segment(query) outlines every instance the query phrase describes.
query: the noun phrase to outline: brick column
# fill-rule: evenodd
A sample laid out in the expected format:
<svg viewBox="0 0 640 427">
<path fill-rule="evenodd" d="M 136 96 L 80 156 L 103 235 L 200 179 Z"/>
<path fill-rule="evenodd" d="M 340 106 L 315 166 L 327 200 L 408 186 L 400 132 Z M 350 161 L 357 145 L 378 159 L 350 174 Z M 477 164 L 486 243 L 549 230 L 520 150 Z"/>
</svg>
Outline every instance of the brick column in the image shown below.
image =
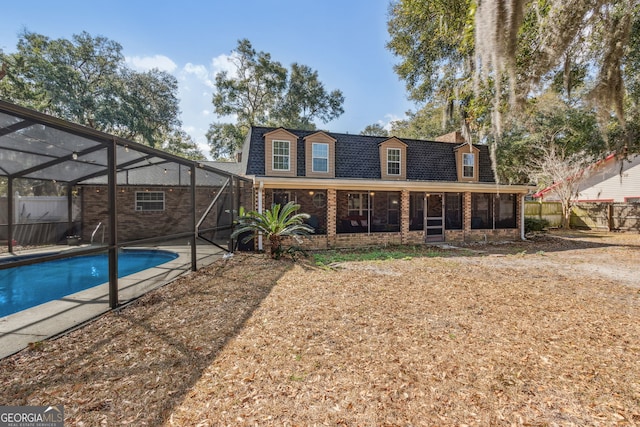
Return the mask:
<svg viewBox="0 0 640 427">
<path fill-rule="evenodd" d="M 258 201 L 260 197 L 259 194 L 261 192 L 262 199 L 262 204 L 263 212 L 266 208 L 265 202 L 266 192 L 264 188 L 261 191 L 259 186 L 256 182 L 256 184 L 254 188 L 254 206 L 253 210 L 258 211 L 258 205 L 259 205 Z"/>
<path fill-rule="evenodd" d="M 471 220 L 472 216 L 471 207 L 471 193 L 466 191 L 463 195 L 463 228 L 465 237 L 471 230 Z"/>
<path fill-rule="evenodd" d="M 408 244 L 408 238 L 410 226 L 410 191 L 404 188 L 401 192 L 400 214 L 401 236 L 401 244 Z"/>
<path fill-rule="evenodd" d="M 336 229 L 337 207 L 337 194 L 336 190 L 331 188 L 327 190 L 327 202 L 326 206 L 327 212 L 327 242 L 329 247 L 334 246 L 336 239 Z"/>
</svg>

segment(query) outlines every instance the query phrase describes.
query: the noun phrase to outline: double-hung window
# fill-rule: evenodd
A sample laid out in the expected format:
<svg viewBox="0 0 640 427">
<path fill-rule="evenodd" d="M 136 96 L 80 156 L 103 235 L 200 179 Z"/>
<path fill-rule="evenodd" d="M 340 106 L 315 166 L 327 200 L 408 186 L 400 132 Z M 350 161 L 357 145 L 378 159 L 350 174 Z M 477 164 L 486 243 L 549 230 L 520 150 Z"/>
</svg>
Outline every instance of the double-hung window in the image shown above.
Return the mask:
<svg viewBox="0 0 640 427">
<path fill-rule="evenodd" d="M 463 161 L 463 178 L 474 178 L 475 174 L 475 157 L 474 153 L 463 153 L 462 157 Z"/>
<path fill-rule="evenodd" d="M 348 216 L 368 216 L 370 209 L 369 197 L 369 193 L 348 193 Z"/>
<path fill-rule="evenodd" d="M 290 171 L 290 142 L 281 140 L 273 140 L 273 153 L 272 157 L 273 161 L 273 170 L 278 171 Z"/>
<path fill-rule="evenodd" d="M 165 194 L 163 191 L 157 192 L 152 192 L 135 192 L 135 207 L 136 211 L 165 211 Z"/>
<path fill-rule="evenodd" d="M 398 148 L 387 148 L 387 175 L 401 175 L 401 150 Z"/>
<path fill-rule="evenodd" d="M 329 172 L 329 145 L 326 143 L 312 143 L 312 172 Z"/>
</svg>

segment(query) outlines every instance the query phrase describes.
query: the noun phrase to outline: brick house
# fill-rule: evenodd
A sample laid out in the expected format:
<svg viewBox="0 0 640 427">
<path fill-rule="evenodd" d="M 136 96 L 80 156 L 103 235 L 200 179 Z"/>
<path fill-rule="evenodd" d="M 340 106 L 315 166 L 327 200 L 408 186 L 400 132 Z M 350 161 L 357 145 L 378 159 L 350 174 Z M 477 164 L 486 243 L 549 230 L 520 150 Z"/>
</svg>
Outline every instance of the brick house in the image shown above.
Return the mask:
<svg viewBox="0 0 640 427">
<path fill-rule="evenodd" d="M 316 231 L 303 245 L 310 248 L 352 247 L 368 245 L 500 240 L 515 240 L 523 237 L 523 201 L 531 187 L 524 185 L 499 185 L 494 181 L 488 146 L 466 144 L 457 132 L 430 141 L 265 127 L 252 127 L 239 156 L 242 174 L 254 180 L 255 205 L 248 208 L 260 211 L 278 203 L 293 201 L 301 205 L 300 211 L 310 214 L 309 223 Z"/>
</svg>

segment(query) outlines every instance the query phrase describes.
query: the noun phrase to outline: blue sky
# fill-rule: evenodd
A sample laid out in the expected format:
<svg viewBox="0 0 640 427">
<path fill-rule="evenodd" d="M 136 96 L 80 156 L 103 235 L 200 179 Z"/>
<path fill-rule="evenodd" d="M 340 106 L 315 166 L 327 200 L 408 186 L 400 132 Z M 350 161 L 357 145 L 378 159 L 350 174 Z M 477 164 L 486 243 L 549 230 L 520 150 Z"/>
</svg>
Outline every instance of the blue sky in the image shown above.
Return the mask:
<svg viewBox="0 0 640 427">
<path fill-rule="evenodd" d="M 50 37 L 71 39 L 72 35 L 85 31 L 94 36 L 102 35 L 121 44 L 129 66 L 137 71 L 155 67 L 171 73 L 178 79 L 182 126 L 208 155 L 205 135 L 210 123 L 229 120 L 214 115 L 211 101 L 215 74 L 229 66 L 227 59 L 239 39 L 248 38 L 256 50 L 270 53 L 272 58 L 288 68 L 294 62 L 306 65 L 317 71 L 327 90 L 341 89 L 345 97 L 344 115 L 328 124 L 317 123 L 320 128 L 336 132 L 358 133 L 371 123 L 379 123 L 385 127 L 392 120 L 404 118 L 406 111 L 416 107 L 407 100 L 404 85 L 393 71 L 393 65 L 399 61 L 384 47 L 389 38 L 387 30 L 388 0 L 254 0 L 164 1 L 111 0 L 106 2 L 33 0 L 28 2 L 11 1 L 3 3 L 0 30 L 0 48 L 7 53 L 14 51 L 19 33 L 24 29 Z"/>
</svg>

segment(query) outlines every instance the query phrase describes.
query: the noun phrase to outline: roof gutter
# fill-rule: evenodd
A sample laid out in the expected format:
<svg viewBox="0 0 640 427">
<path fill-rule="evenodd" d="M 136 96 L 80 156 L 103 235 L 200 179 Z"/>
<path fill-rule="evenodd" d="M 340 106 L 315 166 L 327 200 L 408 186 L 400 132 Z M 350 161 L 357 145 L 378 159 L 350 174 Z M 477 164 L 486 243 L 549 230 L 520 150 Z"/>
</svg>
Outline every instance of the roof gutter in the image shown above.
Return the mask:
<svg viewBox="0 0 640 427">
<path fill-rule="evenodd" d="M 502 185 L 494 183 L 478 182 L 427 181 L 387 180 L 311 178 L 297 177 L 295 179 L 283 177 L 259 177 L 261 187 L 273 189 L 323 189 L 332 188 L 338 190 L 356 190 L 369 191 L 373 189 L 393 191 L 398 191 L 405 189 L 412 191 L 441 192 L 491 192 L 518 193 L 527 194 L 535 190 L 536 186 L 526 185 Z"/>
</svg>

